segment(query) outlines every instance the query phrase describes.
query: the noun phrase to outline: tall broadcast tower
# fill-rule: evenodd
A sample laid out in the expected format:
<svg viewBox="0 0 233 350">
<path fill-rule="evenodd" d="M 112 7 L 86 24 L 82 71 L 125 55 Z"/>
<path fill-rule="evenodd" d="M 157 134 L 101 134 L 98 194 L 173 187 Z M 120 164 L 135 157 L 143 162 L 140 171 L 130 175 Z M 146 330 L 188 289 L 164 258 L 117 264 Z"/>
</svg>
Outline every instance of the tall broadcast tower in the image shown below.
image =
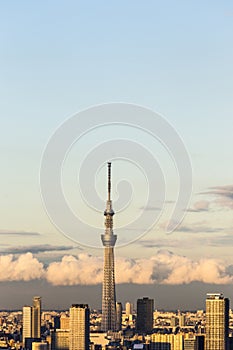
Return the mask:
<svg viewBox="0 0 233 350">
<path fill-rule="evenodd" d="M 102 331 L 106 332 L 110 330 L 115 332 L 116 328 L 116 301 L 115 284 L 114 261 L 114 246 L 116 242 L 117 236 L 113 234 L 113 218 L 114 212 L 112 208 L 111 193 L 111 163 L 108 163 L 108 198 L 106 204 L 106 209 L 104 213 L 105 217 L 105 233 L 101 237 L 104 248 L 104 277 L 103 281 L 102 302 Z"/>
</svg>

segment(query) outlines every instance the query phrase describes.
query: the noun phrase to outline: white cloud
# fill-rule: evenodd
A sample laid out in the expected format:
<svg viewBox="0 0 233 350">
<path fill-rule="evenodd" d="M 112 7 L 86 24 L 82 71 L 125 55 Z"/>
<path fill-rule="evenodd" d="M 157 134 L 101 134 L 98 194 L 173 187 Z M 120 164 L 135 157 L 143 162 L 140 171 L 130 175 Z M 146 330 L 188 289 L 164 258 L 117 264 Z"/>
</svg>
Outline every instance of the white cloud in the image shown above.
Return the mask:
<svg viewBox="0 0 233 350">
<path fill-rule="evenodd" d="M 117 259 L 116 260 L 116 282 L 119 283 L 130 283 L 145 284 L 149 284 L 153 283 L 152 275 L 153 267 L 153 261 L 150 259 L 136 259 L 138 260 L 123 258 L 119 258 Z"/>
<path fill-rule="evenodd" d="M 54 285 L 75 285 L 79 284 L 84 285 L 93 285 L 101 283 L 102 279 L 102 273 L 103 263 L 101 258 L 92 256 L 85 254 L 79 254 L 78 257 L 71 256 L 71 255 L 63 257 L 61 262 L 53 262 L 48 266 L 46 277 L 48 282 Z"/>
<path fill-rule="evenodd" d="M 27 281 L 35 279 L 39 279 L 44 277 L 45 273 L 42 263 L 37 260 L 30 252 L 20 255 L 16 260 L 12 254 L 0 256 L 0 281 Z"/>
<path fill-rule="evenodd" d="M 228 284 L 233 283 L 233 277 L 226 273 L 226 267 L 220 260 L 214 259 L 202 259 L 198 261 L 194 261 L 188 258 L 174 254 L 165 250 L 161 250 L 154 256 L 150 258 L 139 259 L 119 258 L 116 259 L 116 283 L 155 284 L 153 283 L 168 284 L 186 284 L 195 281 L 200 281 L 205 283 L 222 284 Z M 47 281 L 55 285 L 75 285 L 77 284 L 90 285 L 102 283 L 103 275 L 103 263 L 102 259 L 84 254 L 80 254 L 77 258 L 73 256 L 64 256 L 61 262 L 55 262 L 50 264 L 47 271 Z"/>
<path fill-rule="evenodd" d="M 194 261 L 186 257 L 175 255 L 171 253 L 162 252 L 155 258 L 156 264 L 163 262 L 166 266 L 168 273 L 167 277 L 164 278 L 162 282 L 164 284 L 185 284 L 190 283 L 194 281 L 198 281 L 206 283 L 219 284 L 229 284 L 233 282 L 233 277 L 226 273 L 226 268 L 221 260 L 215 259 L 202 259 L 198 261 Z"/>
<path fill-rule="evenodd" d="M 208 191 L 203 192 L 200 194 L 205 195 L 211 195 L 215 197 L 215 200 L 212 202 L 215 204 L 219 207 L 228 208 L 232 209 L 233 207 L 233 185 L 226 185 L 224 186 L 217 186 L 209 188 Z"/>
<path fill-rule="evenodd" d="M 210 202 L 206 200 L 200 200 L 202 201 L 198 201 L 193 204 L 193 208 L 191 208 L 187 209 L 187 212 L 200 212 L 207 211 L 209 210 Z"/>
<path fill-rule="evenodd" d="M 200 211 L 204 211 L 209 209 L 210 202 L 206 200 L 200 200 L 202 201 L 198 201 L 193 204 L 195 205 L 193 205 L 195 210 Z"/>
<path fill-rule="evenodd" d="M 233 284 L 233 276 L 226 272 L 227 268 L 221 260 L 213 259 L 203 259 L 195 261 L 183 256 L 176 255 L 166 250 L 159 250 L 154 257 L 139 259 L 129 259 L 121 257 L 116 259 L 116 283 L 156 284 L 186 284 L 195 281 L 216 284 Z M 103 261 L 102 257 L 97 257 L 86 254 L 79 254 L 77 257 L 69 255 L 64 256 L 60 262 L 52 262 L 46 269 L 38 259 L 34 258 L 31 253 L 21 254 L 16 260 L 12 255 L 0 256 L 0 281 L 27 281 L 35 279 L 46 279 L 50 284 L 67 286 L 76 285 L 94 285 L 102 283 L 103 275 Z"/>
</svg>

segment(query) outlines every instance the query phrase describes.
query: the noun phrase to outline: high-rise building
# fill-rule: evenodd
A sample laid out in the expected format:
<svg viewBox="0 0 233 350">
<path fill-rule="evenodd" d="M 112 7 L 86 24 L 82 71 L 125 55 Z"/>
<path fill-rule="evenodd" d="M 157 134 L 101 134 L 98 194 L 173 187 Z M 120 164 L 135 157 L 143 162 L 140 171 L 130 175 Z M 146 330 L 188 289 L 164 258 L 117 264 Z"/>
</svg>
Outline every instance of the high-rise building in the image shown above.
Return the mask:
<svg viewBox="0 0 233 350">
<path fill-rule="evenodd" d="M 153 314 L 154 304 L 154 300 L 147 297 L 143 297 L 143 299 L 138 299 L 137 302 L 137 315 L 136 328 L 139 333 L 149 333 L 152 331 L 153 327 Z"/>
<path fill-rule="evenodd" d="M 133 313 L 133 304 L 129 302 L 126 302 L 125 307 L 125 311 L 126 315 L 132 315 Z"/>
<path fill-rule="evenodd" d="M 70 327 L 69 325 L 70 333 L 70 343 L 69 350 L 89 350 L 89 346 L 90 340 L 89 342 L 90 322 L 90 312 L 87 304 L 73 304 L 71 308 L 70 309 Z"/>
<path fill-rule="evenodd" d="M 191 333 L 193 334 L 186 333 L 185 335 L 184 333 L 184 337 L 183 350 L 204 350 L 204 339 L 205 339 L 204 335 L 199 335 L 195 334 Z"/>
<path fill-rule="evenodd" d="M 185 314 L 181 314 L 178 316 L 179 320 L 179 326 L 181 327 L 185 327 L 186 323 L 186 318 Z"/>
<path fill-rule="evenodd" d="M 205 350 L 228 350 L 229 348 L 228 343 L 229 345 L 229 299 L 224 297 L 221 293 L 214 293 L 212 294 L 208 293 L 206 300 L 206 343 Z"/>
<path fill-rule="evenodd" d="M 117 302 L 116 305 L 116 331 L 120 331 L 122 328 L 122 304 L 121 302 Z"/>
<path fill-rule="evenodd" d="M 25 347 L 25 339 L 27 338 L 31 338 L 32 336 L 32 307 L 30 306 L 24 306 L 23 309 L 23 331 L 22 333 L 23 347 Z"/>
<path fill-rule="evenodd" d="M 67 314 L 63 313 L 60 318 L 60 329 L 69 329 L 69 316 Z"/>
<path fill-rule="evenodd" d="M 101 325 L 102 331 L 106 332 L 110 330 L 112 331 L 116 331 L 116 299 L 115 286 L 114 251 L 114 247 L 116 242 L 117 236 L 113 234 L 113 218 L 114 212 L 112 208 L 111 193 L 111 163 L 108 163 L 108 197 L 106 205 L 106 209 L 104 213 L 105 217 L 105 233 L 101 235 L 102 242 L 104 247 L 104 276 L 103 280 L 102 301 L 102 323 Z"/>
<path fill-rule="evenodd" d="M 32 338 L 40 338 L 41 336 L 41 297 L 37 296 L 36 295 L 33 299 L 32 314 Z"/>
<path fill-rule="evenodd" d="M 41 335 L 41 297 L 37 296 L 33 298 L 33 306 L 24 306 L 23 309 L 23 332 L 22 336 L 23 340 L 23 347 L 29 349 L 33 348 L 32 347 L 32 342 L 35 341 L 40 341 Z"/>
<path fill-rule="evenodd" d="M 53 322 L 53 327 L 56 331 L 56 329 L 60 329 L 61 328 L 60 325 L 60 317 L 59 316 L 55 316 L 52 318 Z"/>
<path fill-rule="evenodd" d="M 197 350 L 197 341 L 195 337 L 193 335 L 193 338 L 185 338 L 184 341 L 184 345 L 183 350 Z"/>
<path fill-rule="evenodd" d="M 51 350 L 69 350 L 69 329 L 57 329 L 53 331 L 50 331 L 51 337 Z"/>
</svg>

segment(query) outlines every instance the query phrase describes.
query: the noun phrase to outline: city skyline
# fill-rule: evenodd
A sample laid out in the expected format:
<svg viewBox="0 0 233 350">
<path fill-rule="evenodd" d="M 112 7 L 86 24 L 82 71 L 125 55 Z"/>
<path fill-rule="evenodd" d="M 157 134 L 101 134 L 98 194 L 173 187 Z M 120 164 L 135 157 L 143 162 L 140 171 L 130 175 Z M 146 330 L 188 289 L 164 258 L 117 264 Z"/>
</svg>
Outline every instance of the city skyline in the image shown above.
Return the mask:
<svg viewBox="0 0 233 350">
<path fill-rule="evenodd" d="M 69 349 L 86 350 L 91 348 L 96 349 L 121 349 L 130 350 L 134 349 L 165 350 L 228 350 L 232 348 L 233 342 L 233 312 L 229 307 L 229 299 L 218 293 L 206 293 L 206 311 L 200 310 L 182 312 L 181 310 L 172 311 L 154 310 L 153 304 L 154 300 L 146 297 L 137 300 L 137 310 L 132 310 L 132 306 L 128 301 L 123 309 L 121 303 L 118 316 L 121 330 L 105 332 L 101 331 L 101 321 L 103 314 L 98 310 L 91 310 L 87 304 L 72 304 L 69 310 L 59 311 L 54 310 L 46 311 L 39 310 L 35 318 L 40 318 L 41 330 L 39 337 L 32 337 L 33 331 L 32 308 L 38 308 L 38 299 L 40 309 L 41 297 L 33 297 L 33 307 L 23 307 L 23 311 L 0 312 L 1 348 L 33 350 L 40 349 L 48 350 L 48 348 L 55 350 Z"/>
<path fill-rule="evenodd" d="M 30 4 L 24 0 L 17 3 L 1 2 L 0 20 L 2 52 L 1 59 L 1 92 L 0 119 L 2 134 L 0 142 L 1 155 L 0 256 L 0 309 L 23 306 L 34 295 L 41 294 L 48 304 L 46 308 L 70 305 L 70 299 L 100 308 L 103 261 L 103 250 L 72 241 L 60 232 L 51 222 L 43 207 L 39 186 L 39 176 L 41 160 L 47 142 L 62 123 L 72 115 L 91 106 L 111 102 L 124 102 L 147 107 L 164 116 L 182 138 L 192 163 L 193 171 L 193 194 L 184 219 L 175 232 L 167 235 L 165 227 L 177 197 L 178 180 L 175 165 L 159 142 L 129 126 L 100 126 L 74 144 L 64 163 L 63 186 L 65 196 L 74 213 L 78 214 L 96 230 L 95 240 L 99 239 L 103 224 L 102 214 L 87 204 L 80 193 L 78 175 L 83 159 L 102 142 L 108 142 L 115 138 L 137 142 L 150 151 L 162 167 L 166 185 L 166 197 L 164 203 L 158 202 L 146 212 L 154 216 L 161 209 L 163 214 L 151 230 L 135 241 L 122 247 L 116 246 L 123 238 L 117 231 L 141 212 L 147 195 L 144 174 L 128 160 L 116 159 L 113 151 L 107 156 L 115 168 L 112 196 L 116 213 L 115 232 L 119 238 L 115 248 L 116 256 L 115 262 L 117 291 L 117 301 L 134 301 L 146 295 L 155 300 L 155 306 L 171 309 L 203 306 L 205 294 L 210 291 L 221 292 L 233 299 L 232 215 L 233 201 L 232 130 L 233 54 L 232 50 L 233 8 L 230 0 L 219 3 L 170 1 L 126 4 L 122 1 L 115 4 L 77 2 L 72 0 L 67 4 L 53 1 Z M 104 204 L 106 196 L 105 162 L 100 162 L 98 171 L 92 177 L 86 172 L 86 187 L 95 182 L 96 194 Z M 131 206 L 119 207 L 122 193 L 131 194 L 124 190 L 122 180 L 127 180 L 133 189 Z M 146 221 L 138 228 L 142 233 L 147 229 Z M 20 291 L 15 299 L 14 289 Z M 57 300 L 52 297 L 56 292 Z M 81 231 L 78 235 L 87 235 Z"/>
</svg>

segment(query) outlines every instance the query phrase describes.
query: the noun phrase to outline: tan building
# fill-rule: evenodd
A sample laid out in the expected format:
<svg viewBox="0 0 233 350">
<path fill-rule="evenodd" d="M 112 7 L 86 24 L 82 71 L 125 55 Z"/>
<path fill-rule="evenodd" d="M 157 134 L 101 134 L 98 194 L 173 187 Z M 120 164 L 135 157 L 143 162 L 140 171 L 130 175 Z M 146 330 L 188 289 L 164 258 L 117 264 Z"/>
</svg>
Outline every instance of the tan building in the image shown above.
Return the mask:
<svg viewBox="0 0 233 350">
<path fill-rule="evenodd" d="M 51 331 L 51 350 L 69 350 L 69 329 L 56 329 L 56 331 Z"/>
<path fill-rule="evenodd" d="M 94 344 L 95 345 L 101 345 L 104 350 L 105 346 L 109 343 L 109 340 L 107 338 L 107 333 L 90 333 L 90 342 Z"/>
<path fill-rule="evenodd" d="M 90 312 L 87 304 L 73 304 L 71 308 L 70 309 L 70 323 L 69 327 L 70 331 L 70 340 L 69 345 L 70 343 L 69 349 L 72 350 L 89 350 L 89 346 L 90 340 L 89 341 L 90 316 Z"/>
<path fill-rule="evenodd" d="M 168 350 L 166 349 L 173 350 L 183 350 L 183 335 L 181 334 L 152 334 L 151 336 L 151 340 L 150 349 L 153 350 Z"/>
<path fill-rule="evenodd" d="M 204 339 L 205 339 L 204 335 L 199 335 L 192 333 L 184 333 L 184 350 L 195 350 L 204 349 Z"/>
<path fill-rule="evenodd" d="M 122 328 L 122 304 L 119 302 L 117 302 L 116 305 L 116 331 L 120 331 Z"/>
<path fill-rule="evenodd" d="M 128 315 L 132 315 L 133 313 L 133 304 L 129 302 L 126 302 L 125 307 L 125 314 Z"/>
<path fill-rule="evenodd" d="M 41 336 L 41 297 L 37 296 L 36 295 L 33 299 L 32 314 L 32 338 L 40 338 Z"/>
<path fill-rule="evenodd" d="M 60 329 L 64 329 L 65 330 L 69 329 L 69 316 L 65 314 L 62 314 L 60 318 Z"/>
<path fill-rule="evenodd" d="M 229 324 L 229 299 L 224 297 L 221 293 L 208 293 L 206 300 L 206 343 L 205 350 L 228 350 Z"/>
<path fill-rule="evenodd" d="M 46 342 L 32 342 L 32 350 L 48 350 L 48 343 Z"/>
<path fill-rule="evenodd" d="M 24 306 L 23 309 L 23 334 L 22 332 L 23 347 L 25 347 L 25 338 L 31 338 L 32 334 L 32 307 L 30 306 Z"/>
</svg>

